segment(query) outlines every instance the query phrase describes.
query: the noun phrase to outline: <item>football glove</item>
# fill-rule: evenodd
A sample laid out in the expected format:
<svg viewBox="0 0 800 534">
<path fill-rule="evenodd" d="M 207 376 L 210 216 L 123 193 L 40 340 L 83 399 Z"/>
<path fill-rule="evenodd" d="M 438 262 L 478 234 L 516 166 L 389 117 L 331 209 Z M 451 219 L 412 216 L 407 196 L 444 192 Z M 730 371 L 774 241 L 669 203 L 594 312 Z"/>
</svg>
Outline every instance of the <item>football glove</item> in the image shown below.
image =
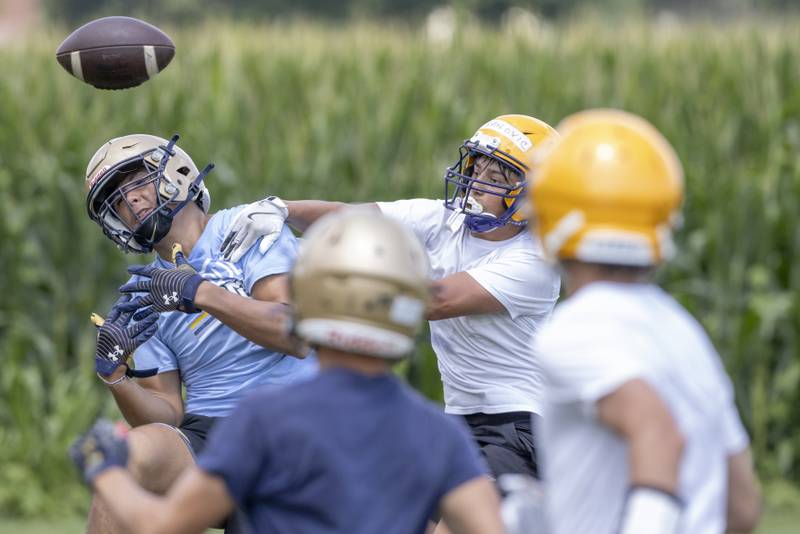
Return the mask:
<svg viewBox="0 0 800 534">
<path fill-rule="evenodd" d="M 188 262 L 179 247 L 173 247 L 173 257 L 177 267 L 166 269 L 145 265 L 135 265 L 128 268 L 130 274 L 140 276 L 146 279 L 127 283 L 118 289 L 122 294 L 143 293 L 148 294 L 136 301 L 138 309 L 144 307 L 160 312 L 165 312 L 177 310 L 187 313 L 194 313 L 202 311 L 194 305 L 194 300 L 199 286 L 205 279 L 195 271 Z M 122 308 L 127 311 L 134 305 L 133 301 Z"/>
<path fill-rule="evenodd" d="M 224 259 L 236 263 L 246 254 L 256 241 L 260 239 L 259 250 L 264 255 L 280 235 L 288 215 L 288 207 L 279 197 L 271 196 L 257 202 L 250 204 L 240 211 L 229 227 L 225 238 L 221 246 L 221 252 Z"/>
<path fill-rule="evenodd" d="M 95 369 L 101 376 L 110 376 L 121 365 L 127 365 L 127 359 L 137 348 L 155 334 L 158 328 L 157 324 L 158 314 L 148 310 L 134 313 L 140 305 L 137 300 L 131 301 L 131 295 L 122 295 L 111 309 L 105 321 L 93 314 L 92 319 L 98 327 L 98 331 L 95 358 Z M 130 376 L 139 376 L 129 369 L 125 372 Z M 129 324 L 133 315 L 138 322 Z"/>
<path fill-rule="evenodd" d="M 69 455 L 87 484 L 91 485 L 96 477 L 104 471 L 112 467 L 125 467 L 128 459 L 128 447 L 124 427 L 117 425 L 106 419 L 98 419 L 88 431 L 73 442 L 69 450 Z"/>
</svg>

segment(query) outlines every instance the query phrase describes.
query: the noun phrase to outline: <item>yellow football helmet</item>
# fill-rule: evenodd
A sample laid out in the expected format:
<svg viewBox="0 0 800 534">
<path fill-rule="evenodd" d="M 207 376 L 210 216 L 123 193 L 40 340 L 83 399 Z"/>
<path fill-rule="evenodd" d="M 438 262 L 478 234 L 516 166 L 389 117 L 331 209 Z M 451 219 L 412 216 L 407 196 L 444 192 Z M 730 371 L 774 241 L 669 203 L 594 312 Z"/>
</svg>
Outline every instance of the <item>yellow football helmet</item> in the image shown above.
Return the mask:
<svg viewBox="0 0 800 534">
<path fill-rule="evenodd" d="M 426 252 L 416 236 L 398 222 L 371 210 L 356 207 L 328 215 L 318 220 L 304 235 L 291 276 L 291 288 L 294 307 L 294 329 L 298 336 L 315 345 L 390 359 L 401 358 L 413 350 L 415 333 L 421 324 L 429 297 L 429 265 Z"/>
<path fill-rule="evenodd" d="M 132 134 L 109 140 L 96 151 L 88 164 L 85 176 L 88 214 L 121 249 L 127 252 L 147 253 L 168 233 L 172 219 L 188 202 L 195 201 L 206 214 L 210 206 L 210 196 L 202 181 L 214 166 L 210 164 L 200 172 L 189 155 L 175 144 L 178 138 L 177 134 L 169 141 L 156 136 L 143 134 Z M 121 202 L 127 202 L 126 195 L 129 191 L 146 186 L 154 186 L 158 199 L 158 207 L 144 217 L 136 215 L 137 223 L 132 228 L 127 226 L 117 212 L 117 205 Z M 141 177 L 120 187 L 127 177 L 140 170 L 144 171 Z"/>
<path fill-rule="evenodd" d="M 536 230 L 549 257 L 560 259 L 572 259 L 592 263 L 633 266 L 652 266 L 668 258 L 673 254 L 672 230 L 678 219 L 678 213 L 683 195 L 683 175 L 680 161 L 670 144 L 650 123 L 639 117 L 619 110 L 598 109 L 577 113 L 565 119 L 557 128 L 561 136 L 553 145 L 536 154 L 539 166 L 532 179 L 530 194 L 536 220 Z"/>
<path fill-rule="evenodd" d="M 529 218 L 526 203 L 527 174 L 530 169 L 532 155 L 535 149 L 554 136 L 555 130 L 543 121 L 526 115 L 513 114 L 500 116 L 482 125 L 470 139 L 464 142 L 460 148 L 458 161 L 445 172 L 445 207 L 467 214 L 464 222 L 471 231 L 484 232 L 509 224 L 524 226 Z M 473 177 L 476 158 L 482 155 L 500 163 L 502 169 L 510 173 L 510 185 L 491 183 Z M 469 195 L 474 190 L 504 198 L 506 209 L 499 217 L 483 212 L 483 207 Z"/>
</svg>

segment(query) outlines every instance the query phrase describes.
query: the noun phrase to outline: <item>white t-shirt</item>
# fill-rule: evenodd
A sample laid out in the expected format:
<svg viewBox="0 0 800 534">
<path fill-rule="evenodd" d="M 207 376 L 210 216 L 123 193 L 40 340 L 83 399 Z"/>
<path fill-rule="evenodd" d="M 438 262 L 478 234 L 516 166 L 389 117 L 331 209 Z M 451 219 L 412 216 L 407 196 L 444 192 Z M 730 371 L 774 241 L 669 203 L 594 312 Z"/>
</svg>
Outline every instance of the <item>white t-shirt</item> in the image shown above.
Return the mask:
<svg viewBox="0 0 800 534">
<path fill-rule="evenodd" d="M 543 258 L 538 244 L 526 230 L 505 241 L 490 241 L 474 237 L 463 224 L 464 215 L 446 209 L 441 200 L 416 199 L 377 203 L 383 213 L 400 221 L 410 227 L 422 241 L 429 255 L 434 279 L 439 279 L 464 270 L 507 309 L 502 313 L 464 316 L 430 322 L 431 342 L 436 354 L 444 388 L 446 411 L 453 414 L 498 413 L 517 411 L 540 413 L 541 376 L 538 363 L 530 352 L 531 338 L 549 317 L 559 294 L 560 282 L 558 274 Z"/>
<path fill-rule="evenodd" d="M 546 507 L 553 534 L 616 533 L 629 484 L 627 446 L 621 438 L 596 419 L 596 402 L 628 381 L 637 378 L 645 379 L 667 404 L 686 441 L 679 471 L 679 496 L 685 504 L 679 529 L 680 533 L 724 533 L 727 487 L 727 457 L 745 449 L 749 442 L 735 407 L 732 385 L 715 350 L 701 326 L 680 305 L 657 286 L 650 284 L 621 284 L 598 282 L 584 287 L 557 308 L 550 323 L 539 334 L 536 345 L 544 375 L 546 404 L 539 430 L 545 485 Z"/>
</svg>

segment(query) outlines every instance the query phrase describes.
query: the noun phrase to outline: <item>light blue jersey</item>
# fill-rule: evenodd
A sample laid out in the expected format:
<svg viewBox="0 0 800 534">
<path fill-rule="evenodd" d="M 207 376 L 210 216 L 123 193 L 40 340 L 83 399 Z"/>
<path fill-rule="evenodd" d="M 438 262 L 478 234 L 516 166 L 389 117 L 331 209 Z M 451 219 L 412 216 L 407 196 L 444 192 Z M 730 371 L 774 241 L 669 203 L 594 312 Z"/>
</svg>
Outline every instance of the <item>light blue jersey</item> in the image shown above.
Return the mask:
<svg viewBox="0 0 800 534">
<path fill-rule="evenodd" d="M 176 311 L 162 314 L 158 321 L 159 329 L 155 336 L 137 349 L 133 357 L 138 370 L 158 367 L 159 374 L 178 369 L 186 388 L 185 413 L 214 417 L 227 416 L 243 397 L 260 385 L 283 385 L 313 376 L 317 369 L 316 357 L 301 359 L 271 351 L 249 341 L 207 313 L 189 314 Z M 297 240 L 286 226 L 266 254 L 261 254 L 256 245 L 237 263 L 225 261 L 219 251 L 226 229 L 243 206 L 217 212 L 212 216 L 188 258 L 190 263 L 205 279 L 234 293 L 249 296 L 255 283 L 265 277 L 289 272 L 296 256 Z M 157 256 L 152 265 L 169 269 L 175 266 Z M 140 278 L 135 276 L 130 281 Z"/>
</svg>

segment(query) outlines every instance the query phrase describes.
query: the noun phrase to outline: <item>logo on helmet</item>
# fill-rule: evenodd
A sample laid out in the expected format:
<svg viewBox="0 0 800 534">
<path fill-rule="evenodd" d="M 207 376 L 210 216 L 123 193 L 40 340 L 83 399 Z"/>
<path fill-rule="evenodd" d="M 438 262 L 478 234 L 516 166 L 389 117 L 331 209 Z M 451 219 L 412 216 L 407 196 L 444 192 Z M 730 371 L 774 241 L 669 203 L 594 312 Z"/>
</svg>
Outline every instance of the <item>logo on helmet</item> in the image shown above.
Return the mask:
<svg viewBox="0 0 800 534">
<path fill-rule="evenodd" d="M 98 171 L 95 174 L 92 178 L 89 183 L 89 189 L 91 189 L 102 176 L 110 169 L 110 165 L 105 165 Z"/>
<path fill-rule="evenodd" d="M 507 137 L 517 148 L 523 152 L 526 152 L 532 148 L 532 143 L 528 137 L 521 131 L 511 124 L 503 120 L 497 119 L 493 119 L 482 126 L 480 129 L 488 129 L 496 131 Z"/>
</svg>

